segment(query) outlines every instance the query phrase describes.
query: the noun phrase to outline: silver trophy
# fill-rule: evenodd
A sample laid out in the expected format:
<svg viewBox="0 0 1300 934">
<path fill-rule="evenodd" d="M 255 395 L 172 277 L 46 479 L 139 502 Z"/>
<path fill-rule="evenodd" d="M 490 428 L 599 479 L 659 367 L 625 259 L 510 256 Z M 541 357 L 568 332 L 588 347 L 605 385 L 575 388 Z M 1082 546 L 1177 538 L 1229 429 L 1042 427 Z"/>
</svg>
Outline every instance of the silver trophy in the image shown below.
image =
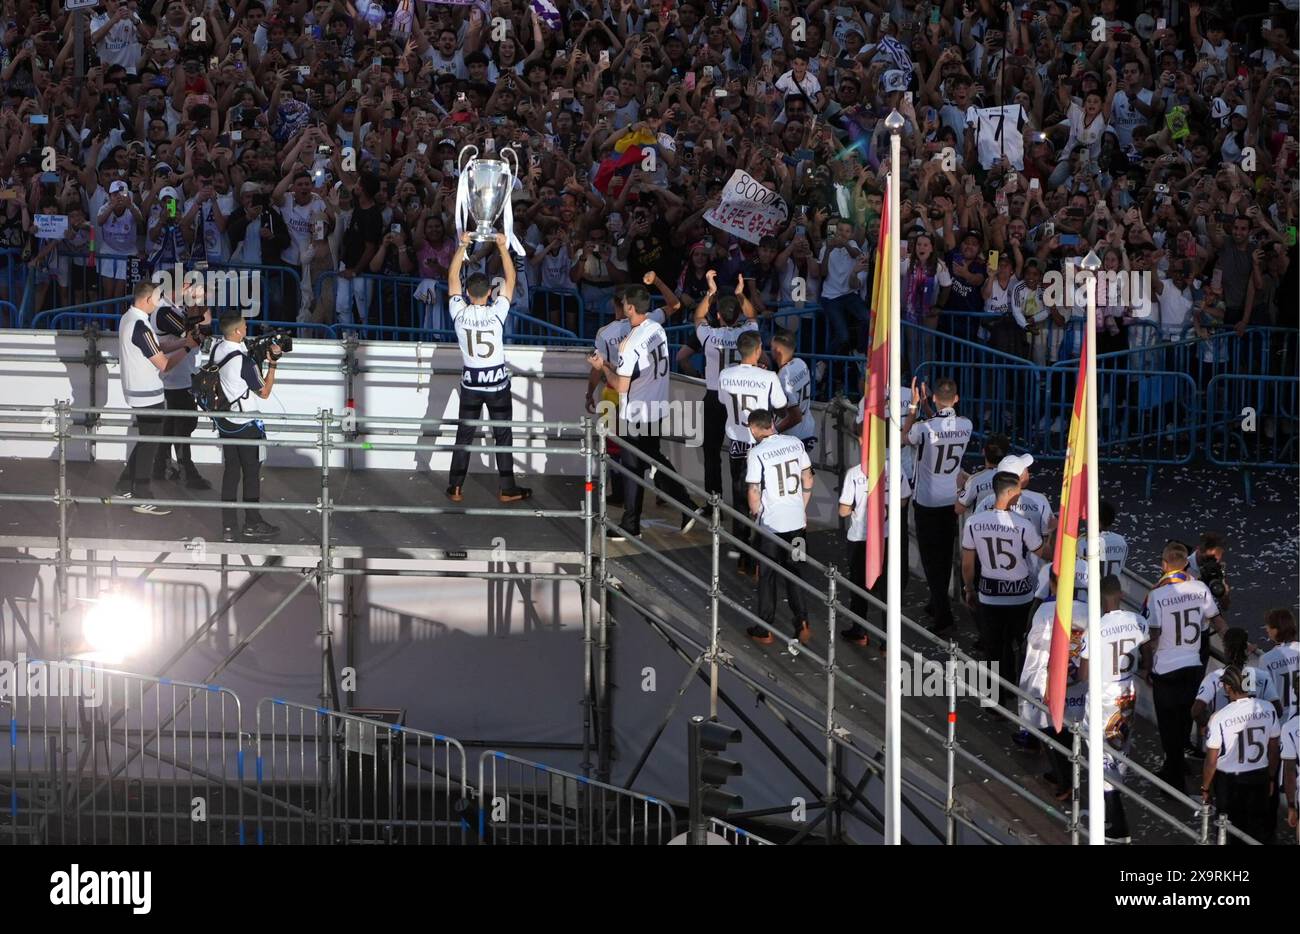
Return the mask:
<svg viewBox="0 0 1300 934">
<path fill-rule="evenodd" d="M 471 145 L 461 150 L 458 159 L 463 189 L 466 193 L 465 206 L 477 225 L 470 233 L 472 240 L 481 242 L 494 240 L 497 235 L 496 224 L 510 198 L 518 172 L 518 158 L 512 149 L 504 148 L 497 153 L 501 158 L 478 158 L 478 147 Z"/>
</svg>

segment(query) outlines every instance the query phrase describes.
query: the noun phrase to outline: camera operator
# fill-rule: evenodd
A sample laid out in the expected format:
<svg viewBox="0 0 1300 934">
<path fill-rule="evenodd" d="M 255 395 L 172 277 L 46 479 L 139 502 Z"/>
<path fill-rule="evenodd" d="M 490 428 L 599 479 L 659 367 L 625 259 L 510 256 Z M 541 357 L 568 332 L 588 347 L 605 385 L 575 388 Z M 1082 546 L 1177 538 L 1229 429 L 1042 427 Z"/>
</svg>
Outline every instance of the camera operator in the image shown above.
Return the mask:
<svg viewBox="0 0 1300 934">
<path fill-rule="evenodd" d="M 196 368 L 203 329 L 211 323 L 210 309 L 200 307 L 204 298 L 201 287 L 190 285 L 181 290 L 180 307 L 164 296 L 151 317 L 151 324 L 163 352 L 168 353 L 183 346 L 187 352 L 182 361 L 162 374 L 166 410 L 196 411 L 197 407 L 191 390 L 192 378 Z M 190 444 L 175 442 L 177 469 L 169 474 L 169 455 L 172 445 L 167 442 L 159 446 L 153 459 L 152 480 L 178 479 L 183 472 L 186 489 L 209 490 L 212 484 L 200 475 L 192 459 Z M 166 416 L 163 421 L 162 435 L 173 437 L 188 437 L 194 432 L 196 419 L 183 416 Z"/>
<path fill-rule="evenodd" d="M 257 400 L 268 398 L 273 388 L 278 360 L 282 354 L 280 346 L 272 343 L 268 350 L 265 377 L 244 343 L 248 326 L 242 315 L 229 315 L 220 320 L 222 339 L 213 349 L 209 360 L 218 366 L 222 393 L 231 412 L 254 413 L 258 410 Z M 245 519 L 241 534 L 248 538 L 267 538 L 279 533 L 279 528 L 264 521 L 256 505 L 260 500 L 260 447 L 252 445 L 224 445 L 221 501 L 232 503 L 237 501 L 242 476 Z M 214 419 L 218 431 L 223 438 L 262 439 L 266 437 L 263 421 L 252 417 L 233 416 Z M 233 542 L 238 523 L 237 509 L 222 508 L 223 539 Z"/>
<path fill-rule="evenodd" d="M 141 472 L 151 469 L 159 443 L 144 440 L 144 436 L 158 436 L 164 434 L 164 417 L 146 412 L 165 408 L 165 389 L 162 374 L 183 365 L 190 351 L 200 345 L 195 335 L 187 333 L 173 350 L 163 351 L 150 324 L 150 317 L 158 305 L 157 287 L 150 281 L 140 281 L 135 287 L 133 301 L 121 318 L 118 334 L 119 341 L 118 354 L 123 394 L 128 406 L 137 411 L 133 421 L 133 429 L 140 436 L 127 456 L 123 471 L 116 484 L 116 495 L 124 498 L 151 499 L 153 495 L 147 477 L 141 477 Z M 168 515 L 171 510 L 148 504 L 139 504 L 133 507 L 134 512 L 150 515 Z"/>
<path fill-rule="evenodd" d="M 1230 588 L 1227 582 L 1224 561 L 1227 545 L 1222 533 L 1207 531 L 1201 534 L 1199 546 L 1188 557 L 1188 571 L 1199 580 L 1206 584 L 1221 610 L 1227 611 L 1230 607 Z"/>
</svg>

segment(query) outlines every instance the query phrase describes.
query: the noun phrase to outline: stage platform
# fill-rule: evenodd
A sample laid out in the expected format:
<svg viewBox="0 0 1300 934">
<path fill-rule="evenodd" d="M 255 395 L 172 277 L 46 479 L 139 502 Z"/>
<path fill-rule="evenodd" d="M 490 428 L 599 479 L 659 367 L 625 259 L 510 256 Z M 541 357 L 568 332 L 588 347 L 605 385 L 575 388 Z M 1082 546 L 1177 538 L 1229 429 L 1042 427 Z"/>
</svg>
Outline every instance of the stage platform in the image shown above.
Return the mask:
<svg viewBox="0 0 1300 934">
<path fill-rule="evenodd" d="M 445 497 L 446 476 L 424 472 L 331 470 L 330 497 L 335 506 L 437 507 L 448 511 L 438 515 L 411 515 L 377 509 L 359 513 L 334 512 L 329 519 L 333 559 L 499 560 L 504 547 L 513 562 L 582 564 L 583 524 L 580 518 L 535 519 L 537 510 L 582 510 L 582 480 L 555 476 L 520 478 L 535 493 L 529 501 L 502 506 L 496 498 L 496 475 L 470 473 L 461 504 L 452 503 Z M 262 470 L 262 511 L 266 520 L 282 528 L 275 540 L 222 541 L 220 510 L 175 506 L 167 517 L 139 515 L 126 504 L 76 503 L 69 510 L 70 547 L 110 553 L 130 542 L 131 551 L 176 552 L 192 551 L 197 537 L 208 554 L 320 558 L 320 511 L 276 509 L 277 503 L 319 504 L 321 487 L 319 468 L 275 468 Z M 50 502 L 5 502 L 0 513 L 0 547 L 57 548 L 57 464 L 32 460 L 0 460 L 0 493 L 50 495 Z M 122 465 L 117 462 L 70 462 L 66 471 L 69 496 L 110 498 Z M 153 481 L 153 498 L 215 503 L 220 499 L 221 468 L 200 467 L 215 489 L 196 493 L 175 482 Z M 511 510 L 512 516 L 474 514 L 481 509 Z"/>
</svg>

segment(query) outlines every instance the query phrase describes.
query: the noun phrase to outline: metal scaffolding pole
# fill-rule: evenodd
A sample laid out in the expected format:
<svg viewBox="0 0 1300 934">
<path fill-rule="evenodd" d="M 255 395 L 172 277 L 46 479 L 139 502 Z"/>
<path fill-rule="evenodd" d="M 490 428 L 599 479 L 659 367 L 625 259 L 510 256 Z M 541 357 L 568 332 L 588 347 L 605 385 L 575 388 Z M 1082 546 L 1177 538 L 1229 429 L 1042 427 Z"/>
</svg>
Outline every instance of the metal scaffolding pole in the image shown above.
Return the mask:
<svg viewBox="0 0 1300 934">
<path fill-rule="evenodd" d="M 330 616 L 329 591 L 331 581 L 330 500 L 329 471 L 330 447 L 330 429 L 333 418 L 331 409 L 319 411 L 320 428 L 319 447 L 321 464 L 320 519 L 320 556 L 317 579 L 320 627 L 319 634 L 322 649 L 320 705 L 328 709 L 340 709 L 334 688 L 333 665 L 332 628 Z"/>
<path fill-rule="evenodd" d="M 582 754 L 582 767 L 584 777 L 590 778 L 590 758 L 592 742 L 592 698 L 593 682 L 592 659 L 592 631 L 593 623 L 591 610 L 593 574 L 592 559 L 593 531 L 593 487 L 595 480 L 593 466 L 595 452 L 592 420 L 588 417 L 582 419 L 583 429 L 584 486 L 583 525 L 584 546 L 580 582 L 583 639 Z M 603 488 L 600 492 L 603 500 Z"/>
<path fill-rule="evenodd" d="M 836 655 L 836 607 L 837 571 L 834 565 L 828 565 L 827 570 L 827 655 L 825 668 L 826 682 L 825 721 L 825 803 L 827 819 L 825 826 L 826 844 L 834 844 L 835 822 L 834 817 L 838 802 L 838 791 L 836 781 L 835 755 L 836 751 L 834 711 L 835 707 Z"/>
<path fill-rule="evenodd" d="M 58 455 L 58 545 L 56 563 L 56 609 L 54 625 L 54 646 L 56 658 L 63 658 L 63 632 L 69 605 L 68 588 L 68 570 L 70 558 L 68 520 L 67 455 L 67 444 L 70 431 L 71 417 L 68 401 L 60 400 L 55 403 L 55 412 Z"/>
<path fill-rule="evenodd" d="M 597 585 L 599 589 L 599 609 L 597 663 L 594 701 L 596 713 L 597 743 L 597 778 L 607 782 L 610 771 L 608 740 L 610 734 L 607 723 L 609 713 L 607 701 L 608 674 L 606 668 L 608 658 L 607 654 L 608 612 L 607 534 L 608 509 L 607 505 L 608 473 L 607 426 L 603 418 L 596 422 L 599 464 L 597 543 L 599 559 L 597 565 Z"/>
</svg>

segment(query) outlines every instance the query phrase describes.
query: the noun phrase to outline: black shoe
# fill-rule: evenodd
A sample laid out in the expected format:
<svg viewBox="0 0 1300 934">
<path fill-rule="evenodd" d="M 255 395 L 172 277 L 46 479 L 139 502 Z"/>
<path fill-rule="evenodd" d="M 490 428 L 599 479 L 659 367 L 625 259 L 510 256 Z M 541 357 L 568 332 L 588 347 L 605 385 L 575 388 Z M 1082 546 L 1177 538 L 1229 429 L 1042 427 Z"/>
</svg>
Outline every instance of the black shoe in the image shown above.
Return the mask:
<svg viewBox="0 0 1300 934">
<path fill-rule="evenodd" d="M 517 502 L 531 498 L 532 492 L 530 488 L 514 486 L 501 489 L 498 496 L 500 502 L 505 503 Z"/>
<path fill-rule="evenodd" d="M 230 526 L 223 527 L 222 536 L 223 541 L 228 543 L 236 541 L 236 533 L 234 528 Z"/>
<path fill-rule="evenodd" d="M 774 642 L 774 636 L 767 630 L 759 626 L 752 626 L 747 628 L 746 633 L 752 640 L 760 644 L 769 645 Z"/>
<path fill-rule="evenodd" d="M 200 491 L 212 489 L 212 484 L 198 473 L 196 469 L 190 468 L 186 473 L 184 486 L 188 489 Z"/>
<path fill-rule="evenodd" d="M 279 527 L 270 524 L 264 521 L 259 521 L 251 523 L 246 523 L 243 528 L 242 533 L 245 537 L 252 538 L 267 538 L 277 535 L 280 531 Z"/>
<path fill-rule="evenodd" d="M 954 620 L 953 615 L 949 614 L 941 618 L 936 618 L 930 627 L 930 631 L 936 633 L 944 631 L 950 628 L 954 625 Z"/>
<path fill-rule="evenodd" d="M 870 639 L 868 631 L 864 628 L 856 624 L 849 628 L 840 631 L 840 636 L 845 640 L 852 644 L 864 647 L 870 645 Z"/>
</svg>

